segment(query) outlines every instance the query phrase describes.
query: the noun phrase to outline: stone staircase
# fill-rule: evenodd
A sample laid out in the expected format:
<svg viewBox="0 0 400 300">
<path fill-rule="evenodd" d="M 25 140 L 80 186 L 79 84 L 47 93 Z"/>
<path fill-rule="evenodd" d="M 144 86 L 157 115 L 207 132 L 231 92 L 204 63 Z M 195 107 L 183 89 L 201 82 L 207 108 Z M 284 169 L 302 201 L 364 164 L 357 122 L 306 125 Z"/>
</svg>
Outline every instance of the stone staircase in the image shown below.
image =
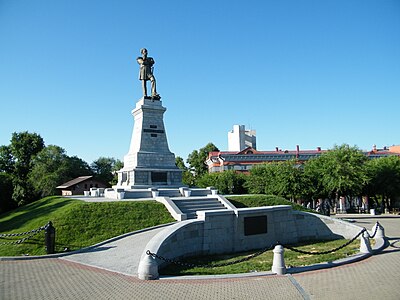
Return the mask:
<svg viewBox="0 0 400 300">
<path fill-rule="evenodd" d="M 187 219 L 195 219 L 197 216 L 195 211 L 218 210 L 223 210 L 228 208 L 222 204 L 217 197 L 189 197 L 187 198 L 179 197 L 177 198 L 171 198 L 174 204 L 178 207 L 181 212 L 187 216 Z"/>
</svg>

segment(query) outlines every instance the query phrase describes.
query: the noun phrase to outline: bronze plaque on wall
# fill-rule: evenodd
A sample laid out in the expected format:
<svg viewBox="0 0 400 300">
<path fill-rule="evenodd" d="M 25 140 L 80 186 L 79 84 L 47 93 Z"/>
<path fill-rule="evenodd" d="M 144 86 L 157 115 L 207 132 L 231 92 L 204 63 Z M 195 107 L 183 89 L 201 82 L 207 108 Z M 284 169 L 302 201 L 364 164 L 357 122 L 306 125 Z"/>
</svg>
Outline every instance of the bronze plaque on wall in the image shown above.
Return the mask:
<svg viewBox="0 0 400 300">
<path fill-rule="evenodd" d="M 263 234 L 267 233 L 267 216 L 257 216 L 253 217 L 244 217 L 244 234 L 245 236 L 252 235 Z"/>
</svg>

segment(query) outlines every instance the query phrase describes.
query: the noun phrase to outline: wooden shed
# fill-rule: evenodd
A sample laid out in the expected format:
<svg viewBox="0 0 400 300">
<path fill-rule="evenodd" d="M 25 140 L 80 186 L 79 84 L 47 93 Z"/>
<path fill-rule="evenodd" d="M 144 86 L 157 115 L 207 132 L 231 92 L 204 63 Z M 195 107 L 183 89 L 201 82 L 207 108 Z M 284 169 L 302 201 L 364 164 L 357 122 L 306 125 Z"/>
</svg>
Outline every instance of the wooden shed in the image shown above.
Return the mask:
<svg viewBox="0 0 400 300">
<path fill-rule="evenodd" d="M 106 188 L 107 186 L 106 184 L 93 178 L 93 176 L 83 176 L 76 178 L 65 183 L 59 186 L 57 186 L 57 189 L 60 189 L 63 196 L 79 195 L 83 195 L 85 191 L 89 191 L 91 187 L 92 188 Z"/>
</svg>

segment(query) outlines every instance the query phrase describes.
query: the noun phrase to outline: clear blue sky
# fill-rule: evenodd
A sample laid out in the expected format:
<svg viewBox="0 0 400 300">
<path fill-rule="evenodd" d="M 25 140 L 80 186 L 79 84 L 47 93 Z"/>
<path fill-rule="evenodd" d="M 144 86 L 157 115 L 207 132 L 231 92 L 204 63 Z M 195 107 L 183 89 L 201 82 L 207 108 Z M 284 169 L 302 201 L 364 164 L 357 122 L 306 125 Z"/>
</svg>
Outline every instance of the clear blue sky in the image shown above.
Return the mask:
<svg viewBox="0 0 400 300">
<path fill-rule="evenodd" d="M 4 0 L 0 1 L 0 145 L 8 145 L 13 132 L 29 131 L 39 133 L 48 145 L 53 144 L 63 147 L 69 156 L 76 155 L 89 163 L 101 156 L 121 158 L 128 152 L 133 125 L 131 111 L 142 94 L 135 58 L 140 55 L 140 48 L 146 47 L 155 61 L 155 75 L 163 103 L 167 109 L 164 119 L 171 151 L 185 159 L 190 152 L 212 142 L 222 150 L 227 150 L 227 133 L 235 123 L 257 130 L 258 150 L 294 149 L 298 143 L 301 149 L 331 148 L 336 144 L 346 143 L 367 150 L 375 144 L 379 147 L 400 144 L 400 0 L 272 1 L 268 0 L 252 1 L 166 1 Z"/>
</svg>

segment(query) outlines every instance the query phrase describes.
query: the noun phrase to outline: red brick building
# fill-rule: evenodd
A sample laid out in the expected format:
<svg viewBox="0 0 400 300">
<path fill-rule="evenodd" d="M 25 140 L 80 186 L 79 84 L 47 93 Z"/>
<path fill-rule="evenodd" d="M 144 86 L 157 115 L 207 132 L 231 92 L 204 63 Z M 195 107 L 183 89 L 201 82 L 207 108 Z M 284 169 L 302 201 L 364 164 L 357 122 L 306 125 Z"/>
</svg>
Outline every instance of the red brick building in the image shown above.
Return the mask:
<svg viewBox="0 0 400 300">
<path fill-rule="evenodd" d="M 310 159 L 318 156 L 329 150 L 323 150 L 319 147 L 314 150 L 300 150 L 298 145 L 295 150 L 285 150 L 283 151 L 277 148 L 273 151 L 258 151 L 250 147 L 238 152 L 230 151 L 220 151 L 210 152 L 207 160 L 206 161 L 210 173 L 217 172 L 222 172 L 226 170 L 234 170 L 240 172 L 248 172 L 254 165 L 266 163 L 279 162 L 293 160 L 301 164 Z M 394 155 L 400 156 L 400 145 L 381 149 L 374 148 L 370 151 L 362 152 L 371 159 L 387 156 Z"/>
</svg>

